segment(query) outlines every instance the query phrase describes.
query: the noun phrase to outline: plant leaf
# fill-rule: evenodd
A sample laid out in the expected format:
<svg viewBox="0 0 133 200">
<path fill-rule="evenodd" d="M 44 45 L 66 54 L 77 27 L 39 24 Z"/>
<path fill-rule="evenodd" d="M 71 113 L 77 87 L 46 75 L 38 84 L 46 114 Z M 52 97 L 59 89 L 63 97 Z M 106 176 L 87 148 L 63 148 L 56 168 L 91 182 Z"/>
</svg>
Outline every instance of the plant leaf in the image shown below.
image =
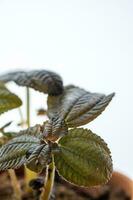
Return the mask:
<svg viewBox="0 0 133 200">
<path fill-rule="evenodd" d="M 67 134 L 68 133 L 68 129 L 64 121 L 57 117 L 55 117 L 51 119 L 45 123 L 43 135 L 46 139 L 46 140 L 55 141 L 61 137 Z"/>
<path fill-rule="evenodd" d="M 33 136 L 39 138 L 37 139 L 42 139 L 43 135 L 42 134 L 44 129 L 44 125 L 42 125 L 42 126 L 38 124 L 32 127 L 30 127 L 24 130 L 20 130 L 19 132 L 3 132 L 3 135 L 7 136 L 5 137 L 13 138 L 25 135 Z"/>
<path fill-rule="evenodd" d="M 62 93 L 63 89 L 63 83 L 61 77 L 55 73 L 50 71 L 42 70 L 34 70 L 32 71 L 27 72 L 21 71 L 13 72 L 5 74 L 0 76 L 0 80 L 6 83 L 6 82 L 13 81 L 17 84 L 21 86 L 26 86 L 34 89 L 44 93 L 48 93 L 50 95 L 58 95 Z"/>
<path fill-rule="evenodd" d="M 107 146 L 106 144 L 100 137 L 93 133 L 89 130 L 81 128 L 76 128 L 70 130 L 68 135 L 67 135 L 63 137 L 59 140 L 59 151 L 56 150 L 54 154 L 55 163 L 56 167 L 59 172 L 59 174 L 65 178 L 68 181 L 74 184 L 81 186 L 86 186 L 86 187 L 99 185 L 104 184 L 110 179 L 112 172 L 112 160 L 110 155 L 110 151 Z"/>
<path fill-rule="evenodd" d="M 51 160 L 51 152 L 50 148 L 48 144 L 41 144 L 43 145 L 38 145 L 33 151 L 27 160 L 26 165 L 30 170 L 37 172 L 37 173 L 42 171 Z"/>
<path fill-rule="evenodd" d="M 4 131 L 3 130 L 11 125 L 12 121 L 11 121 L 9 122 L 8 122 L 1 127 L 0 130 L 0 131 Z"/>
<path fill-rule="evenodd" d="M 35 126 L 27 128 L 27 129 L 19 131 L 20 132 L 16 133 L 16 136 L 26 135 L 25 134 L 27 135 L 34 136 L 41 139 L 42 135 L 42 134 L 44 127 L 38 124 L 35 125 Z"/>
<path fill-rule="evenodd" d="M 12 168 L 17 168 L 24 164 L 26 161 L 26 155 L 29 150 L 36 147 L 40 142 L 41 141 L 37 138 L 33 136 L 29 135 L 25 135 L 21 136 L 14 138 L 6 144 L 1 147 L 0 150 L 0 170 L 4 170 Z"/>
<path fill-rule="evenodd" d="M 16 95 L 12 93 L 5 87 L 3 83 L 0 82 L 0 114 L 1 114 L 7 111 L 18 107 L 22 105 L 22 102 L 20 98 Z"/>
<path fill-rule="evenodd" d="M 92 93 L 88 92 L 83 89 L 73 86 L 70 86 L 66 87 L 62 95 L 56 96 L 58 97 L 53 97 L 49 96 L 48 99 L 48 114 L 49 118 L 53 118 L 56 114 L 59 118 L 65 120 L 66 125 L 69 127 L 75 127 L 83 125 L 93 120 L 103 112 L 112 99 L 114 95 L 114 93 L 107 96 L 97 93 Z"/>
</svg>

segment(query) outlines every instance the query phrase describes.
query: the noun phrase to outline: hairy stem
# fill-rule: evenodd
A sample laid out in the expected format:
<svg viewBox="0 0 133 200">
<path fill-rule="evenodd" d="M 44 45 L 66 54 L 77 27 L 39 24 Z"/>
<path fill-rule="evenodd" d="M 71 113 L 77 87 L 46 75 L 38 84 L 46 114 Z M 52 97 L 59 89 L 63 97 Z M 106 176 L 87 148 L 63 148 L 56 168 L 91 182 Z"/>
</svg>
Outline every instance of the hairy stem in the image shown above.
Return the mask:
<svg viewBox="0 0 133 200">
<path fill-rule="evenodd" d="M 12 186 L 14 191 L 14 200 L 21 200 L 21 192 L 20 185 L 18 181 L 14 170 L 13 169 L 9 169 L 8 171 L 11 181 Z"/>
<path fill-rule="evenodd" d="M 29 191 L 31 191 L 31 189 L 28 184 L 29 184 L 30 180 L 31 180 L 37 177 L 37 173 L 34 172 L 25 167 L 25 171 L 26 185 L 26 189 Z M 27 120 L 26 119 L 27 123 L 27 126 L 29 129 L 30 125 L 30 92 L 29 88 L 26 88 L 26 99 L 27 105 L 26 106 Z"/>
<path fill-rule="evenodd" d="M 47 175 L 43 191 L 40 197 L 40 200 L 49 200 L 50 198 L 50 197 L 52 190 L 54 182 L 55 172 L 55 166 L 54 161 L 52 158 L 52 162 L 49 166 L 47 170 Z"/>
</svg>

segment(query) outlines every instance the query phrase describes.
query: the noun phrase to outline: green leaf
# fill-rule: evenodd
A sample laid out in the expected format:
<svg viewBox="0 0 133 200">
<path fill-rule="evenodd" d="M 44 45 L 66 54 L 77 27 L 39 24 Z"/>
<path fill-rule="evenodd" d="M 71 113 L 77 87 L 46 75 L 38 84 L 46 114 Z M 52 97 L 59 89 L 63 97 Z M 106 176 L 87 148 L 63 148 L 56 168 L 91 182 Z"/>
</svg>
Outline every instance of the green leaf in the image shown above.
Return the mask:
<svg viewBox="0 0 133 200">
<path fill-rule="evenodd" d="M 17 84 L 21 86 L 26 86 L 30 88 L 32 88 L 39 91 L 44 93 L 48 93 L 50 95 L 58 95 L 62 93 L 63 89 L 63 83 L 61 77 L 55 73 L 50 71 L 42 70 L 34 70 L 32 71 L 27 72 L 21 71 L 13 72 L 5 74 L 0 76 L 0 80 L 6 83 L 6 82 L 13 81 Z"/>
<path fill-rule="evenodd" d="M 7 111 L 18 107 L 22 105 L 22 102 L 19 97 L 12 93 L 5 87 L 3 83 L 0 82 L 0 114 L 1 114 Z"/>
<path fill-rule="evenodd" d="M 33 136 L 29 135 L 22 135 L 24 136 L 20 136 L 13 139 L 6 144 L 1 147 L 0 150 L 0 170 L 4 170 L 12 168 L 17 168 L 24 164 L 26 161 L 26 155 L 29 150 L 36 147 L 40 142 L 41 141 L 37 138 Z"/>
<path fill-rule="evenodd" d="M 2 132 L 2 135 L 8 138 L 8 139 L 12 139 L 12 138 L 16 137 L 16 132 L 15 132 L 9 131 L 11 132 Z"/>
<path fill-rule="evenodd" d="M 100 137 L 93 133 L 89 130 L 81 128 L 76 128 L 70 130 L 68 135 L 63 137 L 59 140 L 59 148 L 58 152 L 57 150 L 53 151 L 54 155 L 55 163 L 56 167 L 59 172 L 59 174 L 65 178 L 68 181 L 72 183 L 80 186 L 84 186 L 86 187 L 99 185 L 104 184 L 110 179 L 112 172 L 112 160 L 110 155 L 110 151 L 107 146 L 106 144 Z"/>
<path fill-rule="evenodd" d="M 112 99 L 114 95 L 114 93 L 107 96 L 97 93 L 92 93 L 88 92 L 83 89 L 73 86 L 67 86 L 64 91 L 62 95 L 55 97 L 48 96 L 48 116 L 52 119 L 55 115 L 59 116 L 60 119 L 64 119 L 67 126 L 70 127 L 75 127 L 83 125 L 89 123 L 102 113 Z"/>
<path fill-rule="evenodd" d="M 51 160 L 51 152 L 50 148 L 48 144 L 41 144 L 43 145 L 39 145 L 34 149 L 33 150 L 33 151 L 27 160 L 26 165 L 30 170 L 37 172 L 37 173 L 42 171 Z"/>
</svg>

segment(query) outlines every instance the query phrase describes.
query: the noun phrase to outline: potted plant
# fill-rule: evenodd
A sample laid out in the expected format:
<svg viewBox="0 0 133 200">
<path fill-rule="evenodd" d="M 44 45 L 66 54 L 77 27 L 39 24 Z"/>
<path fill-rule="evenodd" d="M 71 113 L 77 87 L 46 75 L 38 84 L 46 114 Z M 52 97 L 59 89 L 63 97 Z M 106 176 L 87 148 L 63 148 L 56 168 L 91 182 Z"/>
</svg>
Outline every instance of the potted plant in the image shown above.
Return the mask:
<svg viewBox="0 0 133 200">
<path fill-rule="evenodd" d="M 88 129 L 81 128 L 81 126 L 86 124 L 93 120 L 103 112 L 114 96 L 114 93 L 107 95 L 96 93 L 92 93 L 73 85 L 63 86 L 63 82 L 60 76 L 53 72 L 42 70 L 25 72 L 23 71 L 14 72 L 3 75 L 0 76 L 0 114 L 22 105 L 20 98 L 8 90 L 5 84 L 10 81 L 13 81 L 20 86 L 25 86 L 27 95 L 27 129 L 16 132 L 6 132 L 5 127 L 10 125 L 10 123 L 4 125 L 1 129 L 2 137 L 1 137 L 0 160 L 0 171 L 7 171 L 9 175 L 13 190 L 13 199 L 19 200 L 22 199 L 34 199 L 45 200 L 52 199 L 52 189 L 54 184 L 54 180 L 58 181 L 62 177 L 64 181 L 64 185 L 68 183 L 67 188 L 72 187 L 76 190 L 76 186 L 80 187 L 82 191 L 89 191 L 87 188 L 104 185 L 110 180 L 113 170 L 111 154 L 109 148 L 102 138 Z M 37 124 L 30 128 L 30 88 L 34 89 L 48 95 L 47 105 L 48 105 L 47 113 L 48 119 L 42 124 Z M 16 175 L 15 169 L 21 168 L 21 173 L 24 172 L 20 180 L 20 177 Z M 55 168 L 59 175 L 56 174 L 57 180 L 55 179 Z"/>
</svg>

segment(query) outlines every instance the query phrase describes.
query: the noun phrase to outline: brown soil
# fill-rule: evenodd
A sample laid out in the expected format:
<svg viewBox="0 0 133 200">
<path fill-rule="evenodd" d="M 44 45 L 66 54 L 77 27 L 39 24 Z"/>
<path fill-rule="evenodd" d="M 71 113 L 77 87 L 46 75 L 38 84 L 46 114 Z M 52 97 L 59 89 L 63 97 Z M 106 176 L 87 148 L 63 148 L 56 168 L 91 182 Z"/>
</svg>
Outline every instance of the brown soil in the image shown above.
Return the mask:
<svg viewBox="0 0 133 200">
<path fill-rule="evenodd" d="M 85 188 L 78 187 L 71 184 L 63 180 L 56 174 L 55 182 L 52 195 L 51 200 L 131 200 L 131 197 L 127 194 L 126 194 L 124 190 L 118 186 L 114 187 L 113 188 L 111 184 L 101 187 L 97 187 L 89 189 Z M 13 193 L 13 189 L 12 189 L 10 181 L 8 176 L 7 173 L 4 173 L 0 174 L 0 200 L 15 200 Z M 38 191 L 34 191 L 34 195 L 32 194 L 26 194 L 23 190 L 23 181 L 21 178 L 20 180 L 22 188 L 22 192 L 23 200 L 38 200 Z"/>
</svg>

